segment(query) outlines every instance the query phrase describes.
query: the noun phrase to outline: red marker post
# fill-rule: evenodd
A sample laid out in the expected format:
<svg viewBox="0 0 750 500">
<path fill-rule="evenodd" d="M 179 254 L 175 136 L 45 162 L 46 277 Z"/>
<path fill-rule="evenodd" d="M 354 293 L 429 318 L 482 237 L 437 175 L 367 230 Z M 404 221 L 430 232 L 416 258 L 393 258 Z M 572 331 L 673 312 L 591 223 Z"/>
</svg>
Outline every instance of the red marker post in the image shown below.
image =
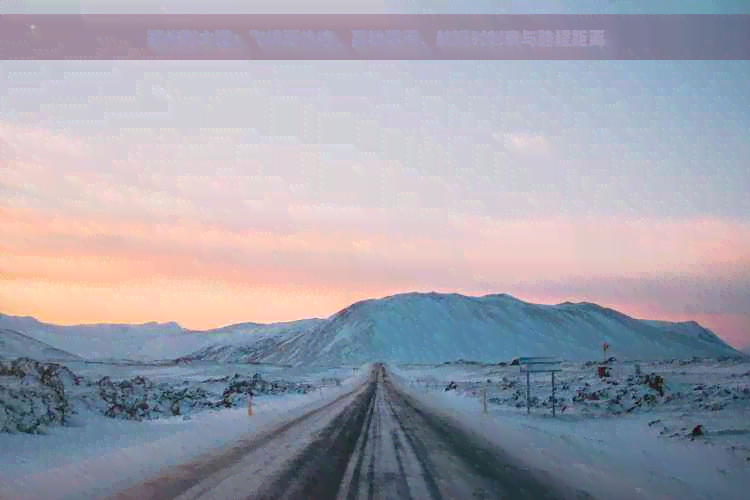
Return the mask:
<svg viewBox="0 0 750 500">
<path fill-rule="evenodd" d="M 250 391 L 249 390 L 247 394 L 248 406 L 248 416 L 253 416 L 252 397 L 252 392 Z"/>
</svg>

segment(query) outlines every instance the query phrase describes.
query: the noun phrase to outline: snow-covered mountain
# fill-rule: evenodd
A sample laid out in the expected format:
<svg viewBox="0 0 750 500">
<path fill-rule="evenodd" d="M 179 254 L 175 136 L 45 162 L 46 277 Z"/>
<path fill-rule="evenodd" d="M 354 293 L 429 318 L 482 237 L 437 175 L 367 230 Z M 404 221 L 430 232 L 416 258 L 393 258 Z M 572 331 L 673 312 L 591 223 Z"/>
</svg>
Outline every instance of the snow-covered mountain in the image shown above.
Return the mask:
<svg viewBox="0 0 750 500">
<path fill-rule="evenodd" d="M 610 344 L 609 355 L 627 359 L 648 359 L 733 356 L 740 354 L 708 330 L 693 322 L 675 323 L 634 319 L 616 311 L 588 303 L 549 305 L 531 304 L 504 294 L 472 297 L 455 294 L 408 293 L 358 302 L 325 319 L 313 319 L 267 325 L 244 323 L 206 331 L 185 330 L 175 323 L 136 325 L 99 325 L 64 327 L 43 324 L 31 318 L 0 317 L 0 328 L 10 328 L 62 349 L 89 358 L 110 358 L 146 360 L 175 359 L 179 361 L 260 362 L 298 365 L 317 364 L 362 363 L 373 360 L 400 363 L 436 363 L 461 359 L 494 362 L 527 355 L 554 355 L 573 360 L 599 359 L 602 355 L 600 347 L 604 340 Z"/>
<path fill-rule="evenodd" d="M 0 315 L 0 327 L 22 333 L 39 341 L 75 354 L 87 359 L 115 358 L 130 359 L 150 359 L 151 352 L 158 358 L 163 356 L 172 357 L 171 349 L 162 347 L 170 346 L 170 340 L 184 332 L 182 328 L 175 323 L 160 324 L 156 323 L 149 323 L 138 325 L 106 324 L 63 326 L 44 323 L 30 317 L 19 317 Z M 187 352 L 198 348 L 201 344 L 186 345 Z"/>
<path fill-rule="evenodd" d="M 528 355 L 553 355 L 572 360 L 597 359 L 601 357 L 601 342 L 610 343 L 609 355 L 631 359 L 680 358 L 698 356 L 737 356 L 738 352 L 695 322 L 676 323 L 637 320 L 616 311 L 588 303 L 565 303 L 553 306 L 530 304 L 506 295 L 471 297 L 456 294 L 410 293 L 355 303 L 325 320 L 310 324 L 297 332 L 287 331 L 285 336 L 269 335 L 260 340 L 221 342 L 187 356 L 184 360 L 212 360 L 230 362 L 256 361 L 297 364 L 357 363 L 375 359 L 391 362 L 432 363 L 462 359 L 492 362 Z"/>
<path fill-rule="evenodd" d="M 28 357 L 42 361 L 52 361 L 50 360 L 62 361 L 79 360 L 80 358 L 74 354 L 61 349 L 56 348 L 46 343 L 42 342 L 16 331 L 4 328 L 0 328 L 0 358 L 11 358 Z"/>
<path fill-rule="evenodd" d="M 4 329 L 19 332 L 35 340 L 90 360 L 119 360 L 152 361 L 172 359 L 192 353 L 205 347 L 228 342 L 260 341 L 266 337 L 271 336 L 283 339 L 287 331 L 296 332 L 309 329 L 318 322 L 325 320 L 311 319 L 266 325 L 255 323 L 242 323 L 205 331 L 196 331 L 183 328 L 175 322 L 165 323 L 148 323 L 135 325 L 119 324 L 102 324 L 63 326 L 45 323 L 30 317 L 19 317 L 0 314 L 0 332 Z M 34 350 L 18 349 L 15 354 L 41 360 Z"/>
</svg>

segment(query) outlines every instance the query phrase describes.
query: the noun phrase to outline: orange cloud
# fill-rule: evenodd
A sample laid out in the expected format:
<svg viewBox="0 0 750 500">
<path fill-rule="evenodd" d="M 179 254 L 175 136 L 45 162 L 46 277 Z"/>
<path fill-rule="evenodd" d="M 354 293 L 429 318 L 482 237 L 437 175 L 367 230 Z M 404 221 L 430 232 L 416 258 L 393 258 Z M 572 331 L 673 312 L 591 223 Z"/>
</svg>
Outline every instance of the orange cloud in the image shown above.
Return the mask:
<svg viewBox="0 0 750 500">
<path fill-rule="evenodd" d="M 623 289 L 664 279 L 690 278 L 682 286 L 697 293 L 712 276 L 728 283 L 744 283 L 750 247 L 749 224 L 717 219 L 681 221 L 657 221 L 610 219 L 560 219 L 494 220 L 437 210 L 377 209 L 311 205 L 297 202 L 285 213 L 293 223 L 283 231 L 274 231 L 273 212 L 268 213 L 267 231 L 227 221 L 177 217 L 146 219 L 106 213 L 79 215 L 13 207 L 0 208 L 0 294 L 6 314 L 31 314 L 47 320 L 71 322 L 173 320 L 200 328 L 235 321 L 275 321 L 327 315 L 355 300 L 405 291 L 475 291 L 477 281 L 494 283 L 486 292 L 506 292 L 514 294 L 551 294 L 563 301 L 577 295 L 591 301 L 622 308 L 654 303 L 653 318 L 663 317 L 691 304 L 701 305 L 701 295 L 679 295 L 668 287 L 639 293 L 622 293 Z M 737 337 L 741 320 L 722 320 L 722 314 L 740 314 L 744 311 L 695 308 L 686 315 L 712 314 L 710 321 Z M 585 284 L 593 277 L 600 277 L 606 285 Z M 713 297 L 714 308 L 727 298 Z M 558 283 L 548 293 L 546 283 Z M 529 288 L 534 281 L 543 284 Z"/>
<path fill-rule="evenodd" d="M 729 266 L 749 257 L 750 233 L 741 224 L 718 221 L 647 224 L 643 222 L 537 220 L 503 221 L 466 218 L 462 228 L 456 219 L 442 228 L 435 226 L 434 234 L 410 236 L 407 231 L 389 232 L 389 225 L 399 214 L 361 210 L 345 216 L 340 231 L 303 223 L 308 228 L 291 234 L 230 227 L 186 219 L 158 223 L 103 216 L 96 217 L 49 215 L 30 210 L 0 209 L 3 272 L 33 279 L 74 279 L 73 263 L 80 263 L 82 276 L 102 275 L 101 269 L 109 262 L 124 276 L 147 278 L 157 270 L 167 276 L 212 276 L 222 280 L 231 275 L 257 283 L 251 276 L 262 276 L 266 279 L 308 276 L 303 283 L 342 283 L 337 277 L 348 272 L 352 283 L 363 279 L 383 283 L 398 275 L 418 284 L 417 276 L 436 275 L 435 286 L 447 280 L 453 286 L 469 285 L 479 280 L 498 282 L 506 286 L 535 279 L 556 280 L 567 276 L 630 275 L 657 276 L 661 273 L 701 274 L 709 264 L 724 263 Z M 416 211 L 399 213 L 403 229 L 424 219 L 428 226 L 444 214 L 422 214 Z M 304 215 L 312 222 L 320 212 L 316 209 Z M 60 266 L 60 276 L 55 276 L 55 265 Z M 357 228 L 356 221 L 368 225 Z"/>
</svg>

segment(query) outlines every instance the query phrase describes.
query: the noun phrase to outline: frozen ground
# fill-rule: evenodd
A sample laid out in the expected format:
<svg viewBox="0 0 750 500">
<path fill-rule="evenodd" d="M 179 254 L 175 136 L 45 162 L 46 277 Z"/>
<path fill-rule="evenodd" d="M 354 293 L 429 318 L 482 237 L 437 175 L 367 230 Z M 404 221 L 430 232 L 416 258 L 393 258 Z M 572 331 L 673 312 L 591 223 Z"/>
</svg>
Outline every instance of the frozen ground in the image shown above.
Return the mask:
<svg viewBox="0 0 750 500">
<path fill-rule="evenodd" d="M 201 381 L 213 378 L 219 378 L 229 375 L 239 374 L 243 376 L 250 377 L 256 373 L 260 373 L 265 378 L 282 378 L 313 382 L 322 378 L 338 376 L 351 376 L 353 368 L 360 367 L 347 366 L 327 368 L 317 367 L 290 367 L 266 364 L 197 362 L 175 365 L 109 363 L 100 363 L 81 361 L 65 361 L 64 365 L 79 375 L 97 379 L 106 376 L 116 379 L 126 379 L 142 376 L 157 382 L 180 383 L 187 381 Z"/>
<path fill-rule="evenodd" d="M 335 386 L 354 373 L 352 367 L 327 368 L 323 370 L 287 369 L 269 366 L 204 363 L 177 366 L 121 365 L 81 362 L 69 362 L 64 365 L 25 358 L 0 359 L 0 432 L 44 433 L 58 425 L 71 425 L 76 416 L 90 413 L 118 419 L 133 420 L 148 420 L 179 416 L 187 416 L 204 411 L 245 406 L 247 394 L 251 391 L 256 399 L 292 394 L 304 394 L 322 387 Z"/>
<path fill-rule="evenodd" d="M 539 463 L 555 468 L 563 467 L 556 458 L 575 457 L 575 470 L 620 483 L 626 477 L 632 486 L 669 498 L 745 498 L 750 482 L 750 363 L 735 361 L 690 361 L 641 363 L 642 375 L 655 373 L 664 378 L 664 395 L 634 379 L 635 365 L 612 363 L 610 378 L 600 379 L 596 373 L 596 366 L 568 362 L 556 376 L 558 407 L 556 419 L 551 416 L 550 374 L 531 375 L 532 409 L 527 417 L 525 377 L 516 366 L 487 366 L 455 365 L 394 367 L 408 388 L 441 406 L 462 413 L 467 421 L 475 424 L 489 418 L 504 429 L 501 440 L 507 443 L 507 432 L 524 440 L 527 451 Z M 484 382 L 488 379 L 488 416 L 482 415 L 482 394 Z M 702 436 L 690 436 L 696 425 L 701 425 Z M 455 382 L 456 390 L 445 390 L 450 382 Z"/>
<path fill-rule="evenodd" d="M 558 417 L 551 418 L 549 375 L 532 375 L 533 406 L 526 416 L 524 377 L 517 366 L 487 366 L 462 364 L 389 367 L 406 388 L 436 413 L 443 413 L 552 475 L 575 478 L 581 488 L 603 498 L 726 499 L 743 499 L 750 485 L 750 425 L 748 421 L 750 364 L 733 361 L 690 361 L 641 364 L 642 375 L 656 373 L 664 378 L 663 395 L 632 377 L 635 365 L 611 363 L 611 377 L 598 379 L 595 365 L 567 362 L 558 376 Z M 282 375 L 306 383 L 324 383 L 339 375 L 340 387 L 334 384 L 303 394 L 282 393 L 254 398 L 254 416 L 250 418 L 241 399 L 232 409 L 205 409 L 183 416 L 138 421 L 109 418 L 94 409 L 81 407 L 66 427 L 50 426 L 43 435 L 0 434 L 0 498 L 45 498 L 45 488 L 55 488 L 55 498 L 91 498 L 164 472 L 167 468 L 231 446 L 241 436 L 262 433 L 280 421 L 304 414 L 352 388 L 366 371 L 343 367 L 318 372 L 301 369 L 294 375 L 272 369 L 266 374 L 271 381 Z M 237 367 L 203 365 L 174 367 L 148 367 L 145 373 L 160 383 L 176 383 L 190 377 L 189 386 L 207 378 L 234 377 Z M 488 415 L 482 415 L 481 389 L 488 378 Z M 108 370 L 123 369 L 119 376 L 127 380 L 139 373 L 132 367 L 104 367 Z M 690 438 L 690 429 L 703 424 L 703 436 Z M 95 378 L 104 374 L 90 365 L 84 376 Z M 444 391 L 450 382 L 455 382 L 456 390 Z M 609 402 L 624 390 L 619 403 Z M 256 367 L 246 367 L 248 376 Z M 118 373 L 107 372 L 114 380 Z"/>
<path fill-rule="evenodd" d="M 263 432 L 280 421 L 303 414 L 349 390 L 364 379 L 368 369 L 354 371 L 349 367 L 347 379 L 341 379 L 341 386 L 329 386 L 304 394 L 286 394 L 253 398 L 253 417 L 248 416 L 246 405 L 231 409 L 201 411 L 186 417 L 181 416 L 139 421 L 111 419 L 96 412 L 82 409 L 67 427 L 50 427 L 45 434 L 0 433 L 0 498 L 45 498 L 54 487 L 55 498 L 92 498 L 159 473 L 164 468 L 184 463 L 198 456 L 231 446 L 240 436 Z"/>
</svg>

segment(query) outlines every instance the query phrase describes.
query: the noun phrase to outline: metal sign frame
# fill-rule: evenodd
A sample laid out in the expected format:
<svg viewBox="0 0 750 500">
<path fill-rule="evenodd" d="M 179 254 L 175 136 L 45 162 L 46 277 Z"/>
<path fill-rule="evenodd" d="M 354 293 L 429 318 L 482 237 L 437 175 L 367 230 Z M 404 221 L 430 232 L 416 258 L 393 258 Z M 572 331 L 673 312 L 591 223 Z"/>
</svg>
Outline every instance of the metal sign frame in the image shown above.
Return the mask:
<svg viewBox="0 0 750 500">
<path fill-rule="evenodd" d="M 554 357 L 523 357 L 519 359 L 520 371 L 527 374 L 527 414 L 530 414 L 530 373 L 551 373 L 552 393 L 552 416 L 556 417 L 555 402 L 555 372 L 561 371 L 561 359 Z"/>
</svg>

